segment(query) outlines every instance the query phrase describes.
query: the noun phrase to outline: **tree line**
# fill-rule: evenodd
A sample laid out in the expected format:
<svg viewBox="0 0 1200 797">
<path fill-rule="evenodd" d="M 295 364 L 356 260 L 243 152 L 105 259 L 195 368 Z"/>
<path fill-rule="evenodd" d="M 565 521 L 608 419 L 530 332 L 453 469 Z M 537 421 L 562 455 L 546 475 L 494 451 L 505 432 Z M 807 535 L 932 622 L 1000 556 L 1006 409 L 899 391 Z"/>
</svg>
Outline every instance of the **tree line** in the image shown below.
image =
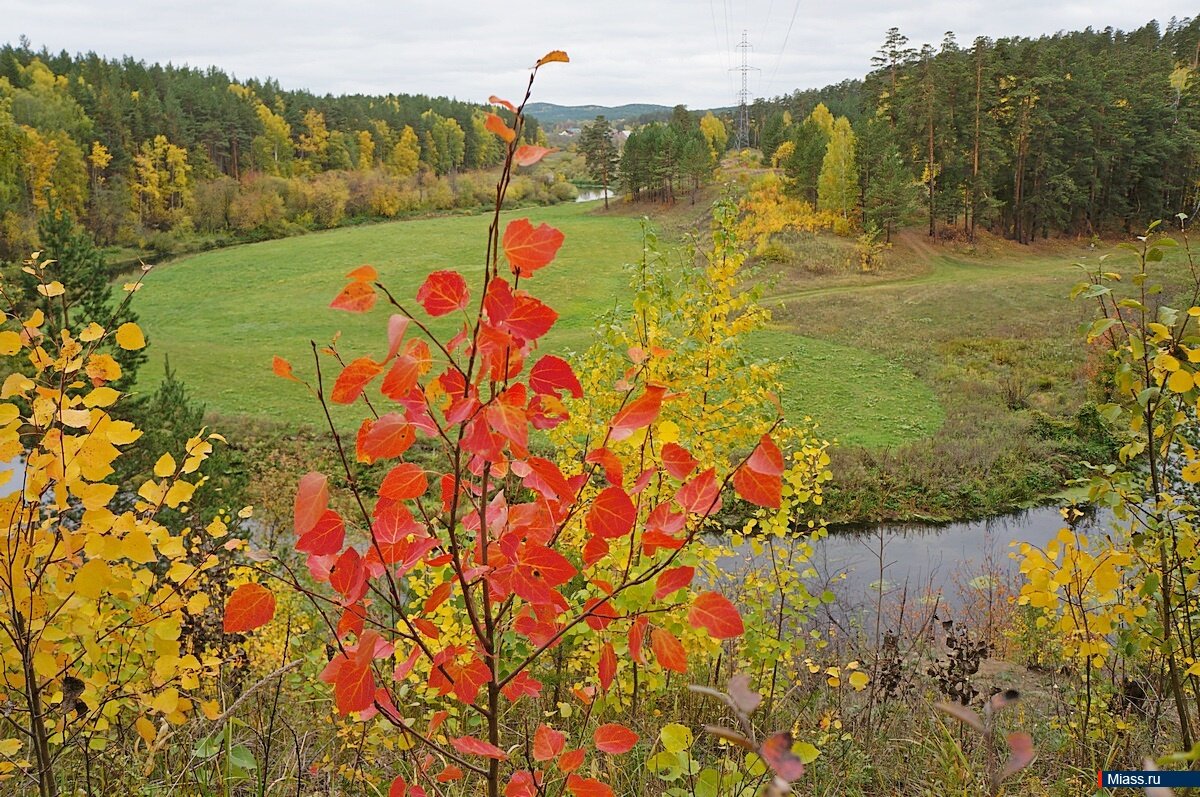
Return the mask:
<svg viewBox="0 0 1200 797">
<path fill-rule="evenodd" d="M 152 232 L 193 228 L 252 229 L 294 218 L 321 224 L 340 218 L 356 194 L 368 215 L 392 216 L 414 203 L 422 204 L 439 177 L 499 165 L 504 153 L 499 140 L 485 128 L 487 107 L 449 99 L 405 94 L 332 96 L 281 88 L 274 79 L 237 81 L 218 68 L 198 69 L 87 55 L 35 51 L 25 42 L 0 48 L 0 257 L 17 258 L 36 242 L 36 218 L 52 203 L 81 220 L 101 243 L 127 243 Z M 532 118 L 523 133 L 529 143 L 545 138 Z"/>
<path fill-rule="evenodd" d="M 822 167 L 833 136 L 816 108 L 834 108 L 847 119 L 858 173 L 856 205 L 862 223 L 889 229 L 919 210 L 930 235 L 959 235 L 973 239 L 977 229 L 987 229 L 1025 243 L 1055 234 L 1100 235 L 1109 232 L 1129 233 L 1142 220 L 1195 212 L 1200 205 L 1200 19 L 1172 20 L 1164 29 L 1153 22 L 1131 32 L 1092 29 L 1035 38 L 979 38 L 966 48 L 949 32 L 938 46 L 913 47 L 898 29 L 889 30 L 865 80 L 756 103 L 753 114 L 764 159 L 777 161 L 792 179 L 792 191 L 815 199 Z"/>
</svg>

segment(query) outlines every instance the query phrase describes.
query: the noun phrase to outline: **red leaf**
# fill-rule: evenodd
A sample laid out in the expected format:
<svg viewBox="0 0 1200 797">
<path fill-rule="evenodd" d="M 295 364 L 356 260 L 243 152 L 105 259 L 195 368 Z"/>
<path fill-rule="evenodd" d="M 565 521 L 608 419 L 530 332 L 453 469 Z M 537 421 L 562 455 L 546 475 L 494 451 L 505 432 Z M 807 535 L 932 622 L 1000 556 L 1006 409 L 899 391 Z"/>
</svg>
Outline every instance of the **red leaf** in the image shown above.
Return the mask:
<svg viewBox="0 0 1200 797">
<path fill-rule="evenodd" d="M 336 553 L 341 550 L 345 537 L 345 530 L 343 520 L 337 512 L 328 508 L 321 516 L 313 528 L 300 537 L 295 546 L 297 551 L 323 556 Z"/>
<path fill-rule="evenodd" d="M 519 292 L 516 298 L 513 310 L 499 326 L 523 341 L 535 341 L 552 328 L 559 315 L 554 310 L 537 299 Z"/>
<path fill-rule="evenodd" d="M 298 382 L 301 381 L 292 373 L 292 365 L 286 360 L 278 356 L 274 356 L 272 364 L 274 374 L 279 377 Z"/>
<path fill-rule="evenodd" d="M 360 436 L 357 445 L 357 451 L 360 461 L 373 462 L 377 460 L 399 457 L 411 446 L 415 439 L 415 431 L 402 413 L 393 412 L 384 414 L 372 422 L 364 435 Z"/>
<path fill-rule="evenodd" d="M 361 636 L 365 623 L 365 610 L 361 602 L 345 607 L 337 626 L 336 633 L 339 640 L 351 633 Z"/>
<path fill-rule="evenodd" d="M 638 429 L 652 424 L 657 418 L 661 409 L 661 405 L 666 388 L 662 386 L 649 385 L 642 395 L 625 405 L 612 420 L 612 439 L 618 441 L 628 438 Z"/>
<path fill-rule="evenodd" d="M 389 345 L 389 350 L 387 355 L 384 359 L 385 362 L 392 359 L 398 352 L 403 342 L 403 337 L 411 320 L 406 316 L 398 314 L 394 314 L 389 317 L 387 330 Z"/>
<path fill-rule="evenodd" d="M 756 505 L 776 509 L 780 508 L 781 500 L 782 481 L 780 476 L 763 474 L 750 468 L 747 463 L 743 463 L 735 472 L 733 480 L 734 489 L 740 497 Z"/>
<path fill-rule="evenodd" d="M 489 113 L 485 122 L 486 129 L 502 138 L 506 143 L 510 143 L 516 139 L 516 133 L 512 129 L 508 127 L 502 119 L 496 114 Z"/>
<path fill-rule="evenodd" d="M 355 602 L 362 597 L 366 590 L 366 583 L 360 554 L 352 547 L 348 547 L 336 561 L 330 575 L 330 584 L 333 589 L 345 597 L 347 603 Z"/>
<path fill-rule="evenodd" d="M 330 307 L 354 313 L 363 313 L 369 311 L 375 304 L 378 298 L 373 285 L 368 282 L 360 281 L 355 281 L 347 284 L 330 303 Z"/>
<path fill-rule="evenodd" d="M 404 462 L 391 469 L 381 483 L 379 490 L 380 498 L 395 501 L 411 500 L 423 496 L 428 488 L 427 478 L 424 471 L 418 466 L 412 463 Z"/>
<path fill-rule="evenodd" d="M 521 145 L 516 150 L 513 157 L 514 163 L 519 166 L 530 166 L 535 164 L 547 155 L 555 151 L 553 149 L 530 145 Z"/>
<path fill-rule="evenodd" d="M 567 781 L 567 789 L 576 797 L 614 797 L 614 793 L 610 787 L 598 780 L 591 778 L 583 778 L 574 774 L 569 774 Z"/>
<path fill-rule="evenodd" d="M 614 648 L 610 642 L 606 642 L 602 647 L 599 659 L 598 670 L 599 681 L 602 690 L 606 692 L 611 686 L 615 677 L 617 666 L 617 662 Z"/>
<path fill-rule="evenodd" d="M 571 396 L 577 399 L 582 397 L 583 393 L 582 387 L 571 367 L 565 360 L 553 355 L 546 355 L 539 359 L 533 366 L 530 372 L 528 382 L 531 389 L 536 393 L 544 395 L 549 394 L 557 395 L 559 390 L 567 390 Z"/>
<path fill-rule="evenodd" d="M 294 501 L 294 526 L 296 535 L 302 535 L 312 528 L 328 506 L 329 499 L 328 482 L 326 477 L 318 472 L 310 472 L 301 478 Z"/>
<path fill-rule="evenodd" d="M 526 671 L 521 671 L 500 690 L 510 702 L 515 702 L 523 696 L 539 697 L 543 686 L 541 682 L 533 678 Z"/>
<path fill-rule="evenodd" d="M 601 465 L 604 471 L 605 477 L 612 486 L 623 486 L 623 466 L 619 458 L 607 448 L 600 448 L 587 453 L 584 462 Z"/>
<path fill-rule="evenodd" d="M 407 354 L 402 354 L 396 358 L 391 368 L 381 384 L 381 392 L 386 396 L 395 400 L 405 399 L 416 385 L 421 374 L 421 365 L 419 361 Z"/>
<path fill-rule="evenodd" d="M 224 632 L 229 633 L 239 633 L 253 630 L 262 626 L 271 620 L 275 613 L 276 599 L 269 589 L 255 583 L 247 583 L 236 588 L 226 602 L 223 624 Z"/>
<path fill-rule="evenodd" d="M 435 776 L 435 780 L 440 783 L 446 783 L 456 781 L 462 779 L 463 773 L 461 769 L 454 765 L 447 765 L 444 769 Z"/>
<path fill-rule="evenodd" d="M 535 732 L 532 745 L 532 752 L 534 760 L 540 762 L 554 759 L 564 750 L 566 735 L 541 723 Z"/>
<path fill-rule="evenodd" d="M 344 716 L 352 712 L 363 711 L 371 707 L 374 702 L 375 688 L 374 674 L 371 666 L 377 643 L 382 640 L 375 631 L 368 631 L 360 639 L 356 649 L 344 656 L 340 655 L 330 665 L 336 667 L 333 676 L 335 701 L 339 714 Z"/>
<path fill-rule="evenodd" d="M 636 520 L 636 508 L 629 496 L 621 487 L 611 486 L 600 492 L 589 509 L 585 520 L 586 526 L 593 535 L 607 539 L 620 538 L 630 533 Z"/>
<path fill-rule="evenodd" d="M 739 636 L 744 632 L 743 621 L 737 609 L 729 600 L 719 593 L 709 591 L 695 597 L 688 614 L 688 621 L 695 627 L 704 627 L 714 639 L 727 639 Z"/>
<path fill-rule="evenodd" d="M 560 770 L 564 773 L 570 773 L 578 769 L 582 764 L 586 755 L 585 749 L 580 748 L 564 752 L 559 758 L 557 763 Z"/>
<path fill-rule="evenodd" d="M 453 587 L 453 582 L 446 581 L 440 584 L 432 590 L 429 596 L 424 603 L 423 608 L 423 613 L 430 614 L 449 598 Z"/>
<path fill-rule="evenodd" d="M 388 797 L 405 797 L 407 790 L 407 784 L 403 777 L 399 775 L 397 775 L 392 782 L 389 788 Z"/>
<path fill-rule="evenodd" d="M 353 403 L 361 394 L 366 385 L 382 371 L 382 365 L 367 357 L 363 357 L 355 360 L 346 366 L 338 377 L 332 390 L 330 398 L 334 403 L 345 404 Z"/>
<path fill-rule="evenodd" d="M 644 640 L 648 621 L 644 615 L 637 617 L 631 625 L 628 634 L 628 645 L 631 658 L 638 664 L 645 664 L 646 662 L 643 652 Z"/>
<path fill-rule="evenodd" d="M 651 632 L 651 647 L 659 664 L 666 669 L 686 674 L 688 666 L 686 652 L 678 638 L 666 630 L 655 628 Z"/>
<path fill-rule="evenodd" d="M 792 753 L 793 738 L 789 732 L 781 732 L 773 735 L 762 743 L 759 753 L 763 759 L 775 772 L 778 777 L 789 783 L 800 778 L 804 772 L 804 766 L 802 760 Z"/>
<path fill-rule="evenodd" d="M 452 746 L 461 753 L 469 755 L 475 755 L 503 761 L 508 759 L 507 754 L 499 748 L 489 743 L 470 736 L 455 737 L 450 740 Z"/>
<path fill-rule="evenodd" d="M 662 459 L 664 467 L 673 478 L 682 481 L 697 467 L 697 460 L 691 456 L 687 450 L 675 443 L 667 443 L 662 450 Z"/>
<path fill-rule="evenodd" d="M 445 270 L 431 273 L 426 279 L 417 293 L 416 297 L 430 316 L 437 317 L 442 316 L 465 307 L 469 297 L 469 292 L 464 278 L 458 272 Z"/>
<path fill-rule="evenodd" d="M 688 566 L 680 566 L 663 571 L 657 578 L 654 599 L 660 600 L 677 591 L 690 585 L 694 576 L 694 567 Z"/>
<path fill-rule="evenodd" d="M 609 723 L 600 726 L 595 730 L 594 737 L 595 746 L 598 750 L 611 754 L 622 754 L 628 752 L 635 745 L 639 738 L 637 734 L 625 726 L 618 723 Z"/>
<path fill-rule="evenodd" d="M 507 224 L 501 245 L 514 273 L 522 277 L 529 277 L 537 270 L 549 264 L 554 258 L 564 239 L 563 233 L 543 223 L 535 229 L 528 219 L 518 219 Z"/>
<path fill-rule="evenodd" d="M 541 772 L 536 779 L 532 773 L 522 770 L 513 773 L 505 787 L 504 797 L 537 797 L 538 793 L 537 784 L 541 783 Z"/>
<path fill-rule="evenodd" d="M 675 496 L 675 500 L 688 512 L 707 516 L 717 511 L 720 507 L 720 487 L 715 478 L 715 469 L 710 468 L 698 475 L 682 486 Z"/>
</svg>

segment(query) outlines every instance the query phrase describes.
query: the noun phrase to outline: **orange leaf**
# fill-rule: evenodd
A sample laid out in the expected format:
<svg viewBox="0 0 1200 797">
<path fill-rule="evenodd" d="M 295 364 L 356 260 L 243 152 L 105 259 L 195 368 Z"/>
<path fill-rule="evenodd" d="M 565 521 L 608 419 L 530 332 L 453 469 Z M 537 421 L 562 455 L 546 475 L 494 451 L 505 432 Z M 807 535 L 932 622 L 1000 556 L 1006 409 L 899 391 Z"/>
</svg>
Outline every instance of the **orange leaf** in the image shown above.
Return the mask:
<svg viewBox="0 0 1200 797">
<path fill-rule="evenodd" d="M 331 509 L 327 509 L 310 530 L 300 537 L 296 544 L 296 550 L 318 556 L 323 556 L 340 552 L 345 536 L 345 530 L 343 520 L 337 512 Z"/>
<path fill-rule="evenodd" d="M 294 528 L 297 535 L 302 535 L 311 529 L 327 508 L 329 500 L 328 482 L 326 477 L 318 472 L 310 472 L 301 478 L 294 501 Z"/>
<path fill-rule="evenodd" d="M 560 770 L 565 773 L 571 773 L 580 767 L 585 759 L 586 753 L 584 749 L 580 748 L 564 752 L 559 758 L 557 763 Z"/>
<path fill-rule="evenodd" d="M 549 52 L 537 61 L 536 67 L 542 66 L 548 63 L 557 62 L 569 62 L 569 58 L 566 52 L 561 50 L 554 50 Z"/>
<path fill-rule="evenodd" d="M 402 354 L 396 358 L 391 368 L 381 384 L 381 392 L 386 396 L 395 400 L 405 399 L 417 384 L 420 376 L 420 363 L 408 354 Z"/>
<path fill-rule="evenodd" d="M 445 783 L 460 780 L 463 776 L 462 770 L 458 767 L 453 765 L 448 765 L 437 775 L 435 776 L 435 780 L 440 783 Z"/>
<path fill-rule="evenodd" d="M 715 470 L 711 468 L 699 474 L 681 487 L 674 498 L 682 508 L 691 513 L 707 516 L 717 511 L 720 506 L 720 487 L 715 478 Z"/>
<path fill-rule="evenodd" d="M 564 750 L 566 735 L 542 723 L 535 731 L 532 747 L 533 760 L 541 762 L 554 759 Z"/>
<path fill-rule="evenodd" d="M 779 509 L 781 502 L 782 481 L 780 476 L 764 474 L 750 468 L 749 463 L 745 463 L 734 472 L 733 485 L 736 492 L 740 497 L 751 503 L 768 508 Z"/>
<path fill-rule="evenodd" d="M 360 282 L 373 282 L 377 280 L 378 276 L 376 269 L 369 265 L 364 264 L 353 270 L 346 275 L 347 279 Z"/>
<path fill-rule="evenodd" d="M 382 415 L 370 425 L 365 434 L 358 439 L 357 450 L 358 456 L 368 462 L 401 456 L 411 446 L 415 439 L 415 432 L 402 413 L 395 412 Z"/>
<path fill-rule="evenodd" d="M 368 282 L 354 281 L 347 284 L 339 293 L 330 304 L 331 308 L 344 310 L 349 312 L 360 313 L 366 312 L 372 308 L 378 299 L 373 285 Z"/>
<path fill-rule="evenodd" d="M 406 462 L 395 466 L 384 478 L 379 489 L 379 497 L 395 501 L 401 501 L 413 499 L 423 496 L 428 488 L 427 479 L 423 470 L 415 464 Z"/>
<path fill-rule="evenodd" d="M 601 781 L 591 778 L 583 778 L 574 774 L 569 774 L 567 781 L 567 789 L 576 797 L 615 797 L 612 789 Z"/>
<path fill-rule="evenodd" d="M 540 358 L 531 369 L 528 382 L 530 387 L 535 393 L 543 395 L 551 394 L 557 395 L 559 390 L 567 390 L 573 398 L 581 398 L 583 394 L 582 387 L 569 364 L 563 359 L 553 355 L 547 355 Z"/>
<path fill-rule="evenodd" d="M 236 588 L 226 602 L 223 626 L 225 633 L 236 633 L 254 630 L 270 621 L 274 615 L 276 604 L 275 596 L 266 588 L 257 583 L 247 583 Z"/>
<path fill-rule="evenodd" d="M 416 298 L 430 316 L 439 317 L 460 309 L 466 306 L 469 296 L 467 285 L 462 275 L 455 271 L 443 270 L 430 273 L 417 293 Z"/>
<path fill-rule="evenodd" d="M 612 439 L 618 441 L 628 438 L 638 429 L 652 424 L 658 417 L 666 388 L 662 386 L 648 385 L 642 395 L 626 404 L 612 420 Z"/>
<path fill-rule="evenodd" d="M 636 520 L 636 507 L 624 489 L 618 486 L 611 486 L 600 492 L 590 508 L 585 519 L 586 527 L 593 535 L 607 539 L 614 539 L 622 537 L 630 533 Z"/>
<path fill-rule="evenodd" d="M 294 376 L 290 362 L 278 356 L 274 356 L 272 366 L 275 375 L 289 380 L 299 382 L 300 380 Z"/>
<path fill-rule="evenodd" d="M 448 581 L 440 584 L 431 591 L 430 595 L 426 600 L 423 607 L 423 612 L 427 614 L 431 613 L 449 598 L 453 587 L 453 583 Z"/>
<path fill-rule="evenodd" d="M 514 141 L 516 137 L 515 131 L 509 127 L 498 115 L 489 112 L 485 124 L 486 129 L 497 135 L 508 144 Z"/>
<path fill-rule="evenodd" d="M 513 158 L 515 164 L 522 167 L 534 165 L 544 157 L 549 154 L 555 151 L 554 149 L 531 145 L 520 145 L 515 152 Z"/>
<path fill-rule="evenodd" d="M 598 673 L 600 685 L 603 691 L 607 691 L 611 686 L 615 677 L 617 662 L 614 648 L 611 642 L 606 642 L 601 650 L 598 667 Z"/>
<path fill-rule="evenodd" d="M 688 451 L 681 446 L 672 442 L 663 446 L 662 453 L 662 459 L 664 467 L 673 478 L 682 481 L 697 467 L 698 462 Z"/>
<path fill-rule="evenodd" d="M 469 755 L 475 755 L 500 760 L 507 760 L 508 756 L 504 751 L 494 745 L 474 737 L 464 736 L 450 739 L 451 745 L 460 752 Z"/>
<path fill-rule="evenodd" d="M 549 264 L 554 258 L 564 239 L 562 232 L 544 223 L 535 228 L 526 217 L 510 222 L 506 227 L 502 241 L 504 252 L 514 273 L 522 277 L 529 277 L 537 270 Z"/>
<path fill-rule="evenodd" d="M 594 740 L 596 748 L 603 752 L 611 754 L 622 754 L 628 752 L 635 745 L 639 738 L 637 734 L 625 726 L 618 723 L 609 723 L 599 726 L 594 733 Z"/>
<path fill-rule="evenodd" d="M 714 639 L 727 639 L 739 636 L 744 632 L 743 621 L 737 609 L 729 600 L 719 593 L 709 591 L 696 596 L 688 613 L 688 621 L 695 627 L 704 627 Z"/>
<path fill-rule="evenodd" d="M 345 367 L 335 382 L 330 398 L 334 403 L 345 404 L 353 403 L 361 394 L 366 385 L 382 372 L 382 365 L 367 357 L 362 357 L 353 361 Z"/>
<path fill-rule="evenodd" d="M 651 647 L 657 660 L 662 667 L 681 673 L 687 673 L 687 654 L 678 638 L 666 630 L 655 628 L 651 632 Z"/>
<path fill-rule="evenodd" d="M 660 600 L 677 591 L 691 584 L 694 577 L 694 567 L 688 566 L 680 566 L 663 571 L 657 578 L 654 599 Z"/>
<path fill-rule="evenodd" d="M 502 106 L 513 113 L 517 113 L 517 108 L 509 101 L 498 97 L 494 95 L 489 97 L 489 103 Z"/>
</svg>

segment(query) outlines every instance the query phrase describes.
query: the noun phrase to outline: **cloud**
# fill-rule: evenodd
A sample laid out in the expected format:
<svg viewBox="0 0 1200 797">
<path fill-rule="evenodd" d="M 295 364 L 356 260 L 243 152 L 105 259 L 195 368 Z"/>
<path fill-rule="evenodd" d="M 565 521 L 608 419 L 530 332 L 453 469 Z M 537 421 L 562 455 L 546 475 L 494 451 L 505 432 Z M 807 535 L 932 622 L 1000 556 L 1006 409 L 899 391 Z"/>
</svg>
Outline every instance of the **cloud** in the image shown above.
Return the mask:
<svg viewBox="0 0 1200 797">
<path fill-rule="evenodd" d="M 356 2 L 225 0 L 186 4 L 159 0 L 114 0 L 101 6 L 81 0 L 0 0 L 6 36 L 27 35 L 35 47 L 205 67 L 213 65 L 239 77 L 272 77 L 288 88 L 305 88 L 318 93 L 423 93 L 481 100 L 493 93 L 510 96 L 523 89 L 530 63 L 548 49 L 567 49 L 574 63 L 546 69 L 539 79 L 537 99 L 568 104 L 683 103 L 695 108 L 731 105 L 741 77 L 729 70 L 739 62 L 732 49 L 746 28 L 753 48 L 749 88 L 754 96 L 768 96 L 863 76 L 888 27 L 898 26 L 914 44 L 939 43 L 948 29 L 966 46 L 977 36 L 1037 35 L 1092 26 L 1128 29 L 1194 12 L 1182 2 L 1129 3 L 1124 0 L 1056 3 L 1028 0 L 998 4 L 976 0 L 934 0 L 920 4 L 853 0 L 835 4 L 780 0 L 520 0 L 510 3 L 360 0 Z"/>
</svg>

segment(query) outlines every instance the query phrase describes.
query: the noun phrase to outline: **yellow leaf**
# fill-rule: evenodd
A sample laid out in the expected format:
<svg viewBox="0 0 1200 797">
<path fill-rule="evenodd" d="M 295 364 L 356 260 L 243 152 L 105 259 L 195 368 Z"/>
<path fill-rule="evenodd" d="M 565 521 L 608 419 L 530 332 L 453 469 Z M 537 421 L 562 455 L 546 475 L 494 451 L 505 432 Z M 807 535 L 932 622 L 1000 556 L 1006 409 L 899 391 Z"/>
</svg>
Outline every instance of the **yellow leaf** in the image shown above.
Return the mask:
<svg viewBox="0 0 1200 797">
<path fill-rule="evenodd" d="M 104 329 L 96 323 L 92 322 L 80 332 L 79 339 L 84 342 L 92 342 L 101 338 L 104 333 Z"/>
<path fill-rule="evenodd" d="M 656 428 L 655 436 L 662 444 L 678 442 L 680 431 L 679 426 L 675 423 L 669 420 L 664 420 L 658 424 Z"/>
<path fill-rule="evenodd" d="M 21 740 L 9 738 L 0 740 L 0 755 L 10 758 L 17 755 L 22 750 L 22 745 Z"/>
<path fill-rule="evenodd" d="M 1194 384 L 1194 378 L 1190 372 L 1181 369 L 1173 371 L 1167 381 L 1167 387 L 1172 391 L 1176 393 L 1183 393 L 1191 390 Z"/>
<path fill-rule="evenodd" d="M 173 458 L 170 454 L 163 454 L 158 460 L 154 467 L 154 475 L 158 477 L 163 478 L 173 475 L 176 469 L 176 464 Z"/>
<path fill-rule="evenodd" d="M 143 333 L 136 323 L 128 322 L 121 325 L 116 332 L 116 342 L 122 349 L 129 350 L 138 350 L 145 347 L 146 344 Z"/>
<path fill-rule="evenodd" d="M 867 673 L 860 671 L 856 671 L 851 673 L 848 679 L 849 684 L 857 691 L 862 691 L 870 683 L 870 678 Z"/>
<path fill-rule="evenodd" d="M 151 704 L 152 708 L 165 714 L 171 714 L 175 712 L 179 704 L 179 692 L 174 688 L 168 688 L 155 697 Z"/>
<path fill-rule="evenodd" d="M 202 712 L 207 719 L 214 720 L 220 715 L 221 711 L 219 702 L 215 700 L 202 701 L 200 705 Z"/>
<path fill-rule="evenodd" d="M 111 572 L 107 563 L 98 559 L 93 559 L 85 564 L 78 570 L 72 583 L 74 591 L 80 596 L 86 599 L 93 600 L 98 599 L 103 590 L 111 581 Z"/>
<path fill-rule="evenodd" d="M 119 392 L 112 388 L 106 387 L 97 387 L 82 398 L 86 407 L 106 407 L 115 403 L 120 396 Z"/>
<path fill-rule="evenodd" d="M 0 355 L 8 356 L 15 354 L 21 350 L 22 346 L 21 337 L 17 332 L 11 331 L 4 331 L 0 333 Z"/>
<path fill-rule="evenodd" d="M 4 381 L 3 386 L 0 390 L 0 398 L 6 399 L 18 395 L 23 395 L 33 388 L 34 384 L 32 380 L 20 373 L 11 373 Z"/>
<path fill-rule="evenodd" d="M 43 296 L 52 297 L 63 295 L 65 293 L 65 289 L 62 283 L 58 281 L 53 281 L 48 284 L 37 286 L 37 292 Z"/>
<path fill-rule="evenodd" d="M 122 550 L 125 557 L 139 564 L 147 564 L 157 559 L 150 541 L 144 529 L 137 527 L 124 536 L 122 543 Z"/>
<path fill-rule="evenodd" d="M 138 717 L 134 724 L 138 734 L 147 745 L 151 745 L 157 737 L 157 732 L 153 723 L 145 717 Z"/>
<path fill-rule="evenodd" d="M 548 63 L 557 62 L 569 62 L 569 58 L 566 52 L 561 50 L 554 50 L 549 52 L 540 59 L 538 61 L 536 65 L 538 67 L 542 66 Z"/>
</svg>

